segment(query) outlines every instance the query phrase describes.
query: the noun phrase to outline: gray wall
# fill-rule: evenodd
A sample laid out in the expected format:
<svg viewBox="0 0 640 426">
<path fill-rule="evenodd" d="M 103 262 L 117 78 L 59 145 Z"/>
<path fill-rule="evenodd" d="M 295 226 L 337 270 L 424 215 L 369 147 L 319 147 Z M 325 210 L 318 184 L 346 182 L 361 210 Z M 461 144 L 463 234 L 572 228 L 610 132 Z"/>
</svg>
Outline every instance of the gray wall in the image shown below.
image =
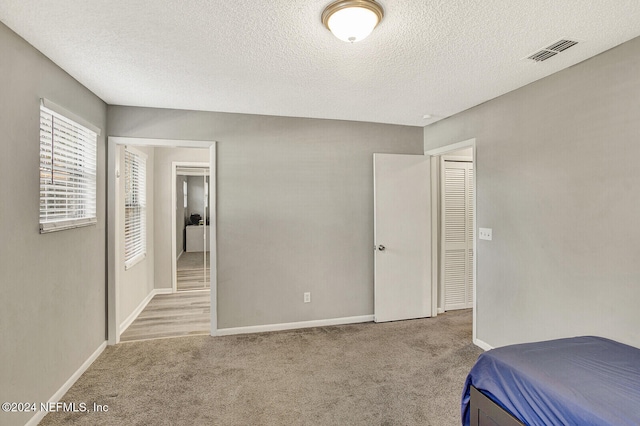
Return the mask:
<svg viewBox="0 0 640 426">
<path fill-rule="evenodd" d="M 136 309 L 140 304 L 153 290 L 155 281 L 154 274 L 155 270 L 154 253 L 154 149 L 149 147 L 135 147 L 134 149 L 147 155 L 146 168 L 146 194 L 147 212 L 146 216 L 147 226 L 146 233 L 147 245 L 145 258 L 125 271 L 124 253 L 125 249 L 125 230 L 124 226 L 125 214 L 124 195 L 125 187 L 124 166 L 125 150 L 124 146 L 118 146 L 119 153 L 117 167 L 120 171 L 120 176 L 117 180 L 118 190 L 116 194 L 116 212 L 117 216 L 116 220 L 117 238 L 116 282 L 118 286 L 117 296 L 118 294 L 117 324 L 121 325 Z"/>
<path fill-rule="evenodd" d="M 478 241 L 477 302 L 477 337 L 493 346 L 584 334 L 605 336 L 640 347 L 638 302 L 640 298 L 640 228 L 637 221 L 640 216 L 640 176 L 635 162 L 640 156 L 640 39 L 635 39 L 582 63 L 424 129 L 425 150 L 476 137 L 477 209 L 477 227 L 493 227 L 493 241 Z"/>
<path fill-rule="evenodd" d="M 172 238 L 171 210 L 173 209 L 171 187 L 175 184 L 172 180 L 172 162 L 200 162 L 209 163 L 209 150 L 192 148 L 167 148 L 155 147 L 154 152 L 154 175 L 154 224 L 155 288 L 160 289 L 172 288 Z M 110 121 L 113 131 L 112 135 L 118 135 L 120 126 Z M 178 206 L 183 206 L 183 198 L 178 198 L 177 202 Z M 178 213 L 176 220 L 177 224 L 183 221 Z M 180 253 L 181 242 L 177 249 L 176 255 Z M 145 136 L 125 134 L 126 136 L 145 137 Z M 170 138 L 179 139 L 171 136 L 163 136 L 164 139 Z M 182 194 L 182 187 L 180 183 L 180 194 Z M 178 232 L 183 228 L 177 227 Z M 114 106 L 109 108 L 114 111 Z M 188 139 L 184 137 L 180 139 Z"/>
<path fill-rule="evenodd" d="M 220 328 L 346 317 L 373 314 L 373 225 L 372 156 L 373 152 L 422 154 L 422 128 L 338 121 L 109 106 L 109 135 L 118 136 L 204 140 L 217 140 L 218 240 L 218 319 Z M 303 304 L 304 291 L 312 291 L 312 303 Z M 156 268 L 156 282 L 161 278 Z"/>
<path fill-rule="evenodd" d="M 105 143 L 106 105 L 99 99 L 4 25 L 0 23 L 0 162 L 0 279 L 2 302 L 0 309 L 0 401 L 27 401 L 46 402 L 105 340 Z M 88 120 L 103 129 L 103 135 L 98 138 L 97 225 L 41 235 L 39 231 L 39 100 L 45 97 Z M 0 425 L 23 425 L 33 414 L 0 413 Z"/>
</svg>

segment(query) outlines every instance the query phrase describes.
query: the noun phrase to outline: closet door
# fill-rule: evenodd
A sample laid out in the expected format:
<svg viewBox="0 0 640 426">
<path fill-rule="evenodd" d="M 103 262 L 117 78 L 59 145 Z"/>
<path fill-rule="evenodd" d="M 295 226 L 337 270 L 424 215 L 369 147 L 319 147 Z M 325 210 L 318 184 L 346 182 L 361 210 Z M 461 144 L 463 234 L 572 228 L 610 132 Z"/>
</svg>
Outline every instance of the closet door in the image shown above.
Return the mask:
<svg viewBox="0 0 640 426">
<path fill-rule="evenodd" d="M 444 161 L 443 174 L 443 191 L 442 218 L 443 230 L 442 234 L 443 256 L 442 278 L 445 295 L 445 310 L 465 309 L 473 307 L 473 237 L 474 233 L 473 214 L 473 162 Z"/>
</svg>

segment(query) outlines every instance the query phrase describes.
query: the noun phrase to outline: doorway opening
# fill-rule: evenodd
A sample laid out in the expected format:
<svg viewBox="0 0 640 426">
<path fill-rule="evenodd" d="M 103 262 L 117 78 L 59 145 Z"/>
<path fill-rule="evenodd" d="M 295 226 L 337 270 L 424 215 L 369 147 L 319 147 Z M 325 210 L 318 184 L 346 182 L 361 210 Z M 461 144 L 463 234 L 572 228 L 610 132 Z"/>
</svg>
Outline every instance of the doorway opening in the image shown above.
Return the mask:
<svg viewBox="0 0 640 426">
<path fill-rule="evenodd" d="M 172 192 L 172 203 L 176 208 L 172 209 L 173 237 L 173 247 L 172 252 L 173 268 L 173 292 L 209 290 L 210 274 L 210 239 L 209 235 L 210 219 L 210 199 L 209 190 L 210 176 L 208 163 L 172 162 L 173 185 Z"/>
<path fill-rule="evenodd" d="M 203 228 L 202 245 L 207 244 L 207 257 L 210 274 L 203 270 L 202 284 L 209 288 L 204 291 L 183 293 L 187 298 L 203 297 L 207 300 L 186 303 L 190 306 L 208 304 L 202 310 L 202 322 L 205 326 L 205 333 L 213 335 L 217 334 L 216 228 L 215 141 L 203 141 L 108 137 L 107 177 L 107 328 L 106 332 L 109 345 L 118 343 L 123 332 L 142 317 L 141 313 L 152 307 L 154 299 L 162 299 L 161 304 L 171 303 L 177 308 L 186 305 L 184 300 L 172 300 L 183 296 L 173 294 L 172 279 L 175 270 L 169 258 L 175 249 L 175 233 L 170 233 L 176 222 L 171 219 L 175 204 L 171 205 L 171 193 L 175 191 L 175 175 L 172 183 L 171 161 L 180 159 L 203 160 L 209 171 L 208 176 L 203 178 L 203 191 L 207 192 L 207 210 L 203 212 L 203 225 L 209 217 L 209 226 Z M 146 251 L 140 256 L 143 260 L 127 269 L 123 260 L 125 234 L 123 223 L 125 201 L 123 195 L 126 184 L 126 164 L 122 162 L 125 146 L 147 153 L 147 205 Z M 175 331 L 183 334 L 190 334 L 189 329 Z M 162 305 L 157 310 L 167 310 Z M 172 337 L 173 335 L 163 335 L 157 337 Z M 201 148 L 199 150 L 181 148 Z M 181 318 L 177 313 L 173 318 Z M 132 285 L 123 285 L 125 281 Z"/>
<path fill-rule="evenodd" d="M 468 148 L 440 156 L 440 221 L 439 280 L 438 285 L 440 297 L 438 304 L 442 311 L 473 308 L 473 243 L 474 234 L 473 219 L 473 201 L 474 197 L 473 176 L 473 148 Z"/>
<path fill-rule="evenodd" d="M 434 266 L 432 277 L 433 282 L 437 284 L 437 313 L 443 313 L 448 310 L 473 308 L 473 341 L 476 342 L 476 273 L 477 269 L 476 228 L 476 147 L 475 138 L 464 141 L 424 152 L 431 157 L 432 207 L 432 262 Z"/>
</svg>

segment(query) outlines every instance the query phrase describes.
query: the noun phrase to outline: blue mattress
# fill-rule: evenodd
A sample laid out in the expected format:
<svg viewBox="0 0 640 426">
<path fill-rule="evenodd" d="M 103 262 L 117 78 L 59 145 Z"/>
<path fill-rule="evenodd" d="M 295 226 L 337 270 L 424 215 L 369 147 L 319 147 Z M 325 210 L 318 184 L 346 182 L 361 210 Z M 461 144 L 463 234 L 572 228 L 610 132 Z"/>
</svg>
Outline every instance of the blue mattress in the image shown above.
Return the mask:
<svg viewBox="0 0 640 426">
<path fill-rule="evenodd" d="M 462 398 L 462 425 L 470 425 L 470 385 L 475 387 L 526 425 L 640 425 L 640 349 L 599 337 L 586 336 L 581 337 L 507 346 L 491 350 L 481 354 L 467 378 Z"/>
</svg>

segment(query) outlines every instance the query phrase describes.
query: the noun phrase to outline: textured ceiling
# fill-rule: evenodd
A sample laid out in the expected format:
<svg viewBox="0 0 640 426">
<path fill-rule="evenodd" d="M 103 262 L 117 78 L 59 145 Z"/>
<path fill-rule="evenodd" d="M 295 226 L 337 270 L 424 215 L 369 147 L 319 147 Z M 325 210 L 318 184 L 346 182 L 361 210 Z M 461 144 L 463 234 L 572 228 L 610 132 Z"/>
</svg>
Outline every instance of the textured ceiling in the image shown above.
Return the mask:
<svg viewBox="0 0 640 426">
<path fill-rule="evenodd" d="M 640 35 L 640 0 L 466 0 L 379 0 L 385 10 L 384 20 L 368 39 L 351 45 L 332 36 L 320 23 L 321 10 L 332 0 L 91 0 L 1 0 L 0 20 L 29 42 L 109 104 L 352 120 L 423 126 L 476 105 L 558 71 Z M 520 59 L 562 37 L 576 38 L 584 42 L 541 64 Z M 423 119 L 424 114 L 433 114 L 433 119 Z"/>
</svg>

